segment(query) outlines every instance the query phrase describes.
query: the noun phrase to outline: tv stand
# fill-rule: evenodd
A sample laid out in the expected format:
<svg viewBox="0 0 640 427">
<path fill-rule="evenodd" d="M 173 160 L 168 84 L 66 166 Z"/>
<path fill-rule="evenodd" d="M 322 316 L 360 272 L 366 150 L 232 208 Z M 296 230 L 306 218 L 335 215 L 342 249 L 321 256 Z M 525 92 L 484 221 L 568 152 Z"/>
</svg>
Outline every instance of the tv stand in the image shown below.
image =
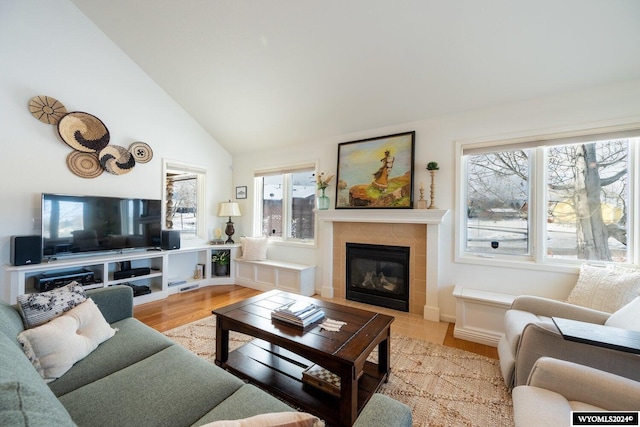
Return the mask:
<svg viewBox="0 0 640 427">
<path fill-rule="evenodd" d="M 174 250 L 153 249 L 148 251 L 137 251 L 59 259 L 33 265 L 19 266 L 4 265 L 5 279 L 0 286 L 0 298 L 11 304 L 16 304 L 18 295 L 29 293 L 38 293 L 33 284 L 36 276 L 45 273 L 60 273 L 81 268 L 93 271 L 96 283 L 86 285 L 85 289 L 110 286 L 119 284 L 146 285 L 151 289 L 151 293 L 134 297 L 134 304 L 140 304 L 164 298 L 171 294 L 195 289 L 205 286 L 235 284 L 233 264 L 240 246 L 239 244 L 224 245 L 205 245 L 186 247 Z M 225 276 L 216 276 L 214 265 L 211 260 L 212 255 L 220 251 L 229 251 L 230 264 Z M 121 262 L 131 262 L 131 268 L 148 268 L 150 273 L 139 276 L 115 279 L 114 275 L 118 270 Z"/>
</svg>

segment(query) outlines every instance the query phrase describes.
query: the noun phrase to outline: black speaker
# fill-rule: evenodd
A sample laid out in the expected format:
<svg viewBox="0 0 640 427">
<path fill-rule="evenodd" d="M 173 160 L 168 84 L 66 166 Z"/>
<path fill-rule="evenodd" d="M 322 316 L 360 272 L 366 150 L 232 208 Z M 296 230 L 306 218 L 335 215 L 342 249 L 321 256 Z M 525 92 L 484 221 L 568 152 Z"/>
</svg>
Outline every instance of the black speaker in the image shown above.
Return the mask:
<svg viewBox="0 0 640 427">
<path fill-rule="evenodd" d="M 161 235 L 161 249 L 166 250 L 180 249 L 180 231 L 176 230 L 162 230 Z"/>
<path fill-rule="evenodd" d="M 29 236 L 12 236 L 10 246 L 10 263 L 15 266 L 41 263 L 42 259 L 42 238 L 38 235 L 33 235 Z"/>
</svg>

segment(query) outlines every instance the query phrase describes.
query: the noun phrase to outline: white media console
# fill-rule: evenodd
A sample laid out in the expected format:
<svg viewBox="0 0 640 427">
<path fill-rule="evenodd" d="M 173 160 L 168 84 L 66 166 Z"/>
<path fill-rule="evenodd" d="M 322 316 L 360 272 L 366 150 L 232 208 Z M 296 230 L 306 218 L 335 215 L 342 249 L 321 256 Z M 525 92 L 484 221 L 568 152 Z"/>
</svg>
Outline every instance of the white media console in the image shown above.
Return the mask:
<svg viewBox="0 0 640 427">
<path fill-rule="evenodd" d="M 64 259 L 32 265 L 18 266 L 4 265 L 5 278 L 0 286 L 0 295 L 3 300 L 11 304 L 16 304 L 18 295 L 35 292 L 34 281 L 37 276 L 43 274 L 52 274 L 83 269 L 92 271 L 97 282 L 87 288 L 102 287 L 125 283 L 148 286 L 151 290 L 150 294 L 137 296 L 134 300 L 135 305 L 164 298 L 171 294 L 213 285 L 229 285 L 235 283 L 235 259 L 238 255 L 240 244 L 206 245 L 180 248 L 175 250 L 148 251 L 132 250 L 114 254 L 107 254 Z M 214 267 L 211 260 L 216 251 L 229 251 L 230 264 L 226 276 L 216 276 Z M 118 271 L 121 262 L 130 261 L 131 268 L 149 268 L 149 274 L 121 279 L 114 279 L 114 273 Z"/>
</svg>

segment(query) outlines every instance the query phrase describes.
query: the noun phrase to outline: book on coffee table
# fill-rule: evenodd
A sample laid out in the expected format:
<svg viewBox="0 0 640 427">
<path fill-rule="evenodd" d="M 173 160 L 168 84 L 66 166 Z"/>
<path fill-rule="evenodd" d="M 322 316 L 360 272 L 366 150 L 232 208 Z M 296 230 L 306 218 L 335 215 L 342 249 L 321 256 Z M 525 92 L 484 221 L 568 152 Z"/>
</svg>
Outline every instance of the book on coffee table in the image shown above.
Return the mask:
<svg viewBox="0 0 640 427">
<path fill-rule="evenodd" d="M 303 382 L 328 393 L 336 397 L 340 397 L 341 380 L 339 376 L 334 373 L 329 371 L 320 365 L 314 364 L 301 373 L 303 374 L 302 380 Z"/>
<path fill-rule="evenodd" d="M 314 304 L 302 302 L 296 302 L 296 303 L 283 306 L 274 310 L 271 315 L 272 319 L 282 321 L 298 327 L 305 328 L 324 318 L 325 314 L 323 310 Z"/>
</svg>

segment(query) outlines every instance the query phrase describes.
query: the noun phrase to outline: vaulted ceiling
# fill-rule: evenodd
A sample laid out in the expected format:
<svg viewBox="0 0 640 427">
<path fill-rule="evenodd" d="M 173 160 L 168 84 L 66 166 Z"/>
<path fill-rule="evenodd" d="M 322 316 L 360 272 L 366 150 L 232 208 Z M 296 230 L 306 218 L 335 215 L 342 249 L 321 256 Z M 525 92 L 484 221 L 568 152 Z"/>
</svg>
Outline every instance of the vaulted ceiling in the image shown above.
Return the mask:
<svg viewBox="0 0 640 427">
<path fill-rule="evenodd" d="M 165 0 L 71 0 L 89 18 L 223 146 L 236 153 L 370 129 L 625 81 L 640 79 L 640 0 Z"/>
</svg>

